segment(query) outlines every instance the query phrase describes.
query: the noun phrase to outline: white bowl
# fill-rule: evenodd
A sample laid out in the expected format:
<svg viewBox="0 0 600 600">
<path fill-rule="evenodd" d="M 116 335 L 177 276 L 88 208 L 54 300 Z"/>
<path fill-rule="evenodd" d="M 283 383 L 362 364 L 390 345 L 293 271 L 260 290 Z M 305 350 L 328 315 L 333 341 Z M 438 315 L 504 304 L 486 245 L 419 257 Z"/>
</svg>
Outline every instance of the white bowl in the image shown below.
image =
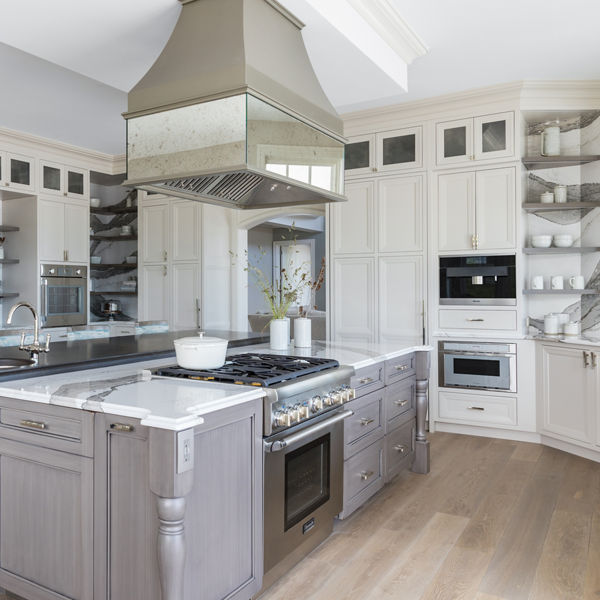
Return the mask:
<svg viewBox="0 0 600 600">
<path fill-rule="evenodd" d="M 220 338 L 212 337 L 205 337 L 202 332 L 198 337 L 188 337 L 176 339 L 174 342 L 177 362 L 180 367 L 193 370 L 204 370 L 218 368 L 224 366 L 228 341 Z"/>
<path fill-rule="evenodd" d="M 552 242 L 552 235 L 535 235 L 531 237 L 531 243 L 534 248 L 547 248 L 551 246 Z"/>
<path fill-rule="evenodd" d="M 91 264 L 101 264 L 102 260 L 102 257 L 100 256 L 90 256 L 90 260 Z"/>
<path fill-rule="evenodd" d="M 553 236 L 553 240 L 554 246 L 561 248 L 566 248 L 572 246 L 574 241 L 572 235 L 566 234 L 557 235 Z"/>
<path fill-rule="evenodd" d="M 99 198 L 91 198 L 90 201 L 90 206 L 94 208 L 96 208 L 100 207 L 101 201 Z"/>
</svg>

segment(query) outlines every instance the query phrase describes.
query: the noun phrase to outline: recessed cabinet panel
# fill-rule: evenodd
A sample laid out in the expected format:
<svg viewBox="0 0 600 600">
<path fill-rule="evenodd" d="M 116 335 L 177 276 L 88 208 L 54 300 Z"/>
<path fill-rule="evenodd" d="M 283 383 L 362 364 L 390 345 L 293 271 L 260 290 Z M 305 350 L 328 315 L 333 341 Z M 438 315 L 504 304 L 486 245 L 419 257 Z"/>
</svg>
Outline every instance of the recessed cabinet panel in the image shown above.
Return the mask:
<svg viewBox="0 0 600 600">
<path fill-rule="evenodd" d="M 463 162 L 472 158 L 473 150 L 472 146 L 473 126 L 473 119 L 464 119 L 437 124 L 436 146 L 437 162 L 438 165 L 449 164 Z"/>
<path fill-rule="evenodd" d="M 87 205 L 74 204 L 65 204 L 65 244 L 66 256 L 65 260 L 69 262 L 84 263 L 88 263 L 89 241 L 88 233 L 89 229 L 89 210 Z"/>
<path fill-rule="evenodd" d="M 438 239 L 439 251 L 458 251 L 474 249 L 475 223 L 475 172 L 457 173 L 438 176 Z"/>
<path fill-rule="evenodd" d="M 62 174 L 60 166 L 55 166 L 48 164 L 42 164 L 42 187 L 44 191 L 59 193 L 62 191 Z"/>
<path fill-rule="evenodd" d="M 419 176 L 388 179 L 380 179 L 377 183 L 378 231 L 379 252 L 420 252 L 423 248 L 422 232 L 423 226 L 423 176 Z"/>
<path fill-rule="evenodd" d="M 346 177 L 363 174 L 371 173 L 374 168 L 374 136 L 357 136 L 359 137 L 350 138 L 350 142 L 345 147 L 345 173 Z"/>
<path fill-rule="evenodd" d="M 200 268 L 198 263 L 178 263 L 172 265 L 172 313 L 171 326 L 178 328 L 199 328 L 201 324 L 199 320 L 200 284 Z"/>
<path fill-rule="evenodd" d="M 34 191 L 34 159 L 25 156 L 6 153 L 6 173 L 3 174 L 4 182 L 12 189 L 29 192 Z"/>
<path fill-rule="evenodd" d="M 515 171 L 513 167 L 480 171 L 476 172 L 476 222 L 477 250 L 514 249 L 516 244 L 515 185 Z"/>
<path fill-rule="evenodd" d="M 63 262 L 65 259 L 65 204 L 59 201 L 52 201 L 41 199 L 38 201 L 39 237 L 39 244 L 40 260 L 50 262 Z M 84 231 L 87 237 L 87 231 L 85 228 Z"/>
<path fill-rule="evenodd" d="M 387 171 L 403 169 L 418 168 L 422 166 L 422 127 L 414 127 L 376 134 L 377 150 L 377 168 L 381 171 Z"/>
<path fill-rule="evenodd" d="M 67 184 L 66 195 L 73 198 L 86 198 L 88 195 L 87 179 L 88 175 L 86 171 L 70 168 L 66 169 L 66 178 Z"/>
<path fill-rule="evenodd" d="M 424 324 L 422 311 L 423 305 L 422 258 L 418 256 L 404 256 L 400 257 L 379 257 L 379 336 L 381 342 L 394 341 L 407 336 L 422 336 Z"/>
<path fill-rule="evenodd" d="M 144 265 L 141 270 L 140 303 L 141 320 L 169 320 L 168 289 L 168 265 L 156 264 L 154 265 Z"/>
<path fill-rule="evenodd" d="M 375 249 L 374 230 L 374 191 L 375 185 L 373 181 L 362 181 L 347 184 L 345 192 L 349 202 L 332 204 L 333 236 L 333 253 L 338 254 L 356 254 L 373 253 Z"/>
<path fill-rule="evenodd" d="M 366 257 L 357 257 L 355 258 L 341 258 L 334 261 L 333 275 L 335 293 L 332 300 L 333 304 L 332 308 L 334 337 L 335 341 L 348 342 L 372 342 L 376 339 L 374 310 L 375 296 L 375 259 Z"/>
<path fill-rule="evenodd" d="M 197 260 L 199 257 L 199 249 L 200 245 L 199 240 L 200 230 L 199 219 L 200 203 L 193 201 L 188 201 L 184 200 L 171 203 L 171 223 L 172 233 L 171 237 L 172 247 L 172 254 L 171 259 L 175 261 L 186 260 Z"/>
<path fill-rule="evenodd" d="M 168 258 L 168 240 L 169 218 L 169 205 L 166 203 L 144 207 L 142 214 L 142 234 L 143 262 L 166 262 Z"/>
<path fill-rule="evenodd" d="M 514 117 L 512 112 L 506 112 L 493 115 L 478 117 L 474 118 L 474 150 L 475 160 L 492 159 L 512 156 L 514 153 Z"/>
</svg>

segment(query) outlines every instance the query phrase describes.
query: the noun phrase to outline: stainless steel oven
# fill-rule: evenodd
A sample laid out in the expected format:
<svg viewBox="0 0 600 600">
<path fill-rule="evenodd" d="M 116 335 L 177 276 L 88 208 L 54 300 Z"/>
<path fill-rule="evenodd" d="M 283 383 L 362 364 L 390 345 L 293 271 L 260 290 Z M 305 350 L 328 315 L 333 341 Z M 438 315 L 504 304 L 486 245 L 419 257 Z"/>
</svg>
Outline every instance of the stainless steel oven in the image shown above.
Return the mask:
<svg viewBox="0 0 600 600">
<path fill-rule="evenodd" d="M 265 453 L 264 526 L 264 560 L 265 572 L 270 572 L 277 564 L 277 572 L 272 574 L 274 580 L 289 567 L 315 547 L 331 533 L 334 517 L 341 512 L 343 499 L 343 420 L 353 412 L 341 408 L 324 414 L 304 424 L 266 438 L 264 442 Z"/>
<path fill-rule="evenodd" d="M 439 383 L 440 387 L 446 387 L 491 390 L 517 393 L 516 379 L 516 344 L 504 343 L 480 342 L 440 341 L 438 347 Z"/>
<path fill-rule="evenodd" d="M 40 314 L 43 327 L 54 327 L 82 325 L 87 324 L 87 310 L 88 306 L 87 293 L 87 266 L 79 266 L 48 264 L 41 264 L 40 300 L 41 306 Z"/>
</svg>

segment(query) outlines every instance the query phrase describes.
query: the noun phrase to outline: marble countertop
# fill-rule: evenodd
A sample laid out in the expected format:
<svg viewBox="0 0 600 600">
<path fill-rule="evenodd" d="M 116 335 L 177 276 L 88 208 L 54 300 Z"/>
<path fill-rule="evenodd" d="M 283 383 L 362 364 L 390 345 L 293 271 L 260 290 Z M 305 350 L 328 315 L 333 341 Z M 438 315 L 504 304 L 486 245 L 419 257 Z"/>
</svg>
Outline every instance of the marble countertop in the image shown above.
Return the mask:
<svg viewBox="0 0 600 600">
<path fill-rule="evenodd" d="M 264 391 L 260 388 L 217 383 L 165 378 L 153 376 L 149 370 L 176 363 L 173 357 L 157 359 L 85 370 L 11 380 L 0 380 L 0 396 L 112 414 L 140 419 L 142 425 L 179 431 L 201 424 L 206 414 L 264 396 Z M 314 342 L 311 348 L 302 349 L 291 347 L 285 351 L 272 351 L 267 344 L 241 346 L 229 349 L 228 355 L 250 352 L 269 354 L 288 354 L 332 358 L 345 365 L 358 369 L 392 358 L 416 351 L 430 351 L 433 347 L 424 345 L 418 339 L 407 339 L 401 342 L 360 344 L 348 343 Z"/>
<path fill-rule="evenodd" d="M 552 343 L 587 346 L 600 347 L 600 338 L 581 336 L 560 336 L 562 335 L 555 336 L 541 334 L 537 335 L 529 335 L 526 339 L 548 343 Z"/>
</svg>

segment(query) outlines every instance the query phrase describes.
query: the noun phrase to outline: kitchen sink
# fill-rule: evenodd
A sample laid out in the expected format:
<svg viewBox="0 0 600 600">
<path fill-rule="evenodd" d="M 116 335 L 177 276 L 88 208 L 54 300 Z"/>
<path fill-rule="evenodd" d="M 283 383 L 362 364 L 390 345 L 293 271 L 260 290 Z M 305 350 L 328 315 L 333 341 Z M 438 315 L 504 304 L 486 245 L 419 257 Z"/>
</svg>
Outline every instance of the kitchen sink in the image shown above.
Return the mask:
<svg viewBox="0 0 600 600">
<path fill-rule="evenodd" d="M 5 369 L 20 368 L 29 367 L 35 365 L 36 361 L 32 359 L 10 358 L 0 358 L 0 369 Z"/>
</svg>

